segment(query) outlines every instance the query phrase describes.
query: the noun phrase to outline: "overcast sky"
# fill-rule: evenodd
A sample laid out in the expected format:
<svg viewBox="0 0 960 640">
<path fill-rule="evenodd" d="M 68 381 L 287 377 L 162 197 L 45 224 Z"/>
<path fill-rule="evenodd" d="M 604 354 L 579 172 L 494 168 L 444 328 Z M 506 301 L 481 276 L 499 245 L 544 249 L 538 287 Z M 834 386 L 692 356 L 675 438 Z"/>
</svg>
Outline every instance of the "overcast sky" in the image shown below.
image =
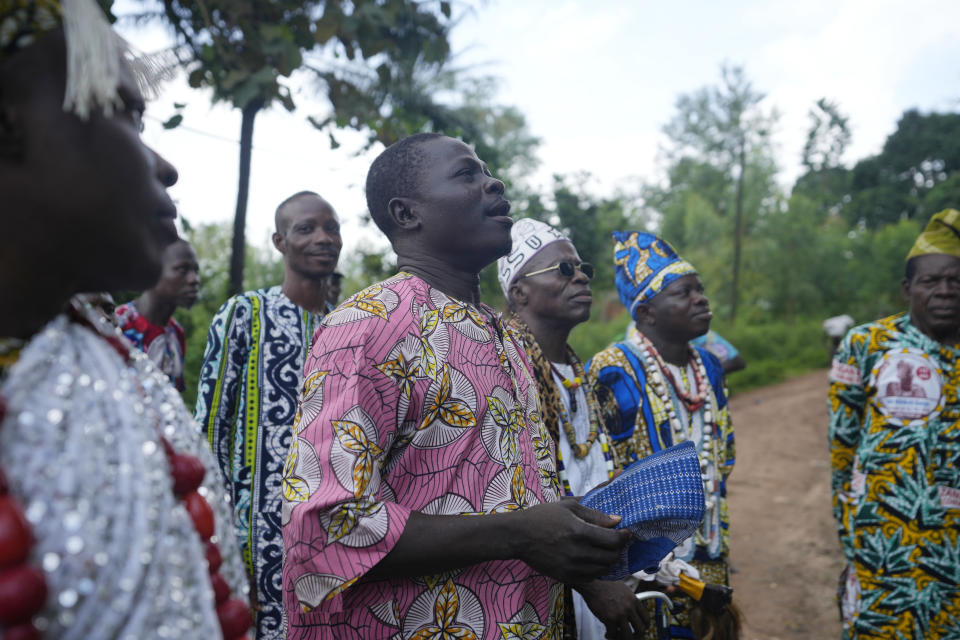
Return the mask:
<svg viewBox="0 0 960 640">
<path fill-rule="evenodd" d="M 960 108 L 960 1 L 808 0 L 801 2 L 738 1 L 654 2 L 635 0 L 492 0 L 481 4 L 464 16 L 451 36 L 458 62 L 503 79 L 497 101 L 516 106 L 525 114 L 531 132 L 541 138 L 540 168 L 531 182 L 545 186 L 553 173 L 591 172 L 595 192 L 610 193 L 615 187 L 634 188 L 640 180 L 657 177 L 661 127 L 673 116 L 676 96 L 719 81 L 721 63 L 743 64 L 756 89 L 766 94 L 764 107 L 775 107 L 782 115 L 774 137 L 782 184 L 789 185 L 796 176 L 811 105 L 822 96 L 837 102 L 852 124 L 853 140 L 845 158 L 848 164 L 878 151 L 904 109 L 953 110 Z M 365 206 L 362 187 L 368 165 L 379 149 L 357 157 L 361 136 L 340 134 L 341 149 L 330 151 L 328 139 L 306 122 L 306 115 L 324 115 L 323 104 L 301 89 L 296 96 L 298 110 L 291 114 L 277 107 L 256 118 L 247 234 L 251 243 L 265 244 L 272 229 L 273 209 L 287 196 L 304 188 L 320 192 L 336 207 L 343 221 L 346 251 L 362 242 L 383 244 L 374 232 L 357 225 Z M 208 93 L 189 89 L 183 77 L 169 82 L 149 108 L 145 139 L 178 167 L 181 181 L 172 190 L 181 212 L 191 223 L 226 221 L 234 216 L 240 113 L 222 105 L 211 107 Z M 161 29 L 122 29 L 136 46 L 148 52 L 163 47 L 168 37 Z M 184 126 L 170 132 L 158 124 L 173 113 L 173 102 L 186 102 Z"/>
</svg>

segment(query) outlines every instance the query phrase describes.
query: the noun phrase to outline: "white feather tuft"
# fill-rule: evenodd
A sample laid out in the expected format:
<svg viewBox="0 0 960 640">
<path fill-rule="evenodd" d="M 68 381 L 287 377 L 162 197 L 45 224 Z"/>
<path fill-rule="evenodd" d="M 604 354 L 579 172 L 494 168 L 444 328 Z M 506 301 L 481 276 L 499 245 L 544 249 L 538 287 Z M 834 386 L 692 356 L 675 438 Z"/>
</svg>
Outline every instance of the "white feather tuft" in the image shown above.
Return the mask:
<svg viewBox="0 0 960 640">
<path fill-rule="evenodd" d="M 108 117 L 121 104 L 118 93 L 121 57 L 126 53 L 126 44 L 112 29 L 95 0 L 63 0 L 62 5 L 63 24 L 67 54 L 67 67 L 64 109 L 85 120 L 96 107 L 100 106 Z"/>
</svg>

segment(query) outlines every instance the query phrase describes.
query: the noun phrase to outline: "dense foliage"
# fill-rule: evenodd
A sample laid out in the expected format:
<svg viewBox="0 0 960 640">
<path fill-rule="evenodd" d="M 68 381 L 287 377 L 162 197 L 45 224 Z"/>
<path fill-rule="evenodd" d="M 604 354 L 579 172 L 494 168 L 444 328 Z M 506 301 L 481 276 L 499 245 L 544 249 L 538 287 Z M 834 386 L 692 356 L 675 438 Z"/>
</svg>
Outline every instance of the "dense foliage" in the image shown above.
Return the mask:
<svg viewBox="0 0 960 640">
<path fill-rule="evenodd" d="M 213 102 L 227 102 L 241 111 L 240 166 L 229 270 L 231 293 L 241 290 L 244 277 L 246 207 L 249 190 L 254 122 L 259 113 L 276 102 L 292 112 L 296 106 L 289 79 L 297 72 L 308 75 L 329 104 L 328 113 L 309 121 L 329 133 L 332 146 L 337 144 L 333 131 L 338 128 L 362 129 L 387 138 L 432 118 L 433 95 L 409 90 L 410 70 L 417 68 L 434 72 L 445 64 L 451 51 L 447 40 L 452 9 L 449 1 L 425 2 L 409 0 L 273 0 L 264 3 L 247 0 L 208 0 L 201 2 L 178 0 L 140 0 L 145 7 L 137 17 L 141 20 L 157 19 L 169 26 L 178 45 L 172 50 L 187 72 L 190 87 L 211 89 Z M 182 118 L 178 113 L 166 123 L 167 127 L 177 126 Z"/>
<path fill-rule="evenodd" d="M 471 135 L 479 150 L 494 149 L 492 169 L 507 171 L 515 217 L 531 216 L 565 229 L 585 260 L 597 265 L 593 319 L 573 332 L 572 344 L 586 358 L 623 335 L 628 319 L 613 288 L 611 231 L 627 228 L 644 228 L 658 231 L 698 268 L 715 311 L 714 328 L 736 345 L 749 363 L 747 370 L 730 377 L 734 391 L 768 383 L 798 372 L 828 364 L 829 352 L 821 321 L 844 312 L 862 323 L 904 309 L 899 290 L 905 255 L 929 216 L 947 206 L 960 206 L 960 114 L 905 112 L 878 155 L 861 159 L 848 168 L 842 160 L 851 135 L 848 120 L 837 105 L 824 99 L 811 106 L 811 126 L 802 159 L 804 171 L 787 194 L 782 190 L 767 133 L 777 115 L 752 88 L 741 70 L 725 70 L 720 85 L 680 97 L 671 127 L 674 131 L 660 179 L 643 181 L 631 192 L 598 196 L 587 174 L 556 176 L 552 188 L 542 193 L 523 188 L 522 177 L 533 161 L 537 140 L 528 134 L 522 116 L 476 95 L 458 105 L 459 116 L 473 112 Z M 202 260 L 205 283 L 200 302 L 190 312 L 177 312 L 189 334 L 187 401 L 195 396 L 195 382 L 209 321 L 229 291 L 226 275 L 230 230 L 225 226 L 210 225 L 189 230 Z M 391 274 L 396 264 L 391 252 L 362 244 L 358 250 L 342 257 L 340 270 L 346 273 L 344 296 Z M 248 249 L 244 288 L 268 286 L 283 279 L 279 256 L 271 249 Z M 493 265 L 481 274 L 485 301 L 500 309 L 504 304 Z M 723 128 L 737 122 L 731 142 L 716 138 Z M 742 266 L 737 284 L 733 267 L 737 242 Z M 739 92 L 748 94 L 749 110 L 730 96 Z M 709 121 L 715 124 L 698 130 L 692 123 Z M 452 133 L 466 134 L 449 119 Z M 731 318 L 735 299 L 740 311 Z M 706 137 L 697 142 L 697 130 Z"/>
</svg>

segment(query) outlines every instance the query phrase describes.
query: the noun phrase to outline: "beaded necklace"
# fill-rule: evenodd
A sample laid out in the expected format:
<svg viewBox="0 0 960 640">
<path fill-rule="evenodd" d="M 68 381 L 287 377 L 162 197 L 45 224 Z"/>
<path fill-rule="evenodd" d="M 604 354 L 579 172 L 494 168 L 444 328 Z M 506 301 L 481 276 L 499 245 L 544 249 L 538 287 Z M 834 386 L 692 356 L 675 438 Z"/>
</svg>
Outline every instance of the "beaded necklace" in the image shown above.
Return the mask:
<svg viewBox="0 0 960 640">
<path fill-rule="evenodd" d="M 560 422 L 567 436 L 571 449 L 577 459 L 582 459 L 586 458 L 594 444 L 600 447 L 602 453 L 607 478 L 611 478 L 616 466 L 613 454 L 612 444 L 608 435 L 599 429 L 601 415 L 598 401 L 595 394 L 586 389 L 584 394 L 588 410 L 587 418 L 591 428 L 585 444 L 575 444 L 575 430 L 571 419 L 561 398 L 555 398 L 557 413 Z M 569 496 L 576 495 L 571 488 L 567 471 L 563 461 L 562 448 L 557 444 L 556 453 L 558 474 L 565 494 Z M 580 365 L 582 374 L 582 365 L 570 348 L 568 358 Z M 574 404 L 575 390 L 569 393 L 572 411 Z M 577 447 L 587 447 L 578 452 Z M 575 375 L 576 379 L 584 379 L 580 376 Z M 551 362 L 551 369 L 557 369 Z"/>
<path fill-rule="evenodd" d="M 199 570 L 208 576 L 216 615 L 223 637 L 230 639 L 241 637 L 251 625 L 250 608 L 244 600 L 230 597 L 230 587 L 219 571 L 223 562 L 214 533 L 214 510 L 203 496 L 210 490 L 201 486 L 206 472 L 205 463 L 195 456 L 176 451 L 167 436 L 180 434 L 177 428 L 163 422 L 180 420 L 171 401 L 179 401 L 166 379 L 138 352 L 134 352 L 107 320 L 87 305 L 72 302 L 68 312 L 73 324 L 85 326 L 109 344 L 136 375 L 124 377 L 133 380 L 131 402 L 135 413 L 146 419 L 153 418 L 158 440 L 167 458 L 166 472 L 173 481 L 173 493 L 180 501 L 205 547 L 197 559 L 205 557 L 208 571 Z M 13 524 L 3 534 L 13 534 L 13 539 L 0 538 L 0 568 L 14 567 L 0 573 L 0 625 L 4 625 L 4 637 L 38 638 L 50 620 L 34 617 L 46 606 L 47 586 L 43 571 L 24 564 L 34 544 L 30 529 L 31 522 L 36 526 L 47 509 L 42 502 L 33 502 L 25 511 L 8 493 L 8 483 L 0 469 L 0 519 Z M 77 588 L 68 587 L 55 596 L 60 607 L 59 624 L 68 628 L 75 617 L 71 610 L 94 583 L 84 575 L 73 574 L 79 580 Z M 31 351 L 46 354 L 67 336 L 78 336 L 74 350 L 92 340 L 64 330 L 70 325 L 62 317 L 45 330 L 41 338 L 42 344 Z M 78 377 L 65 372 L 56 379 L 55 395 L 71 398 L 71 384 L 88 387 L 94 395 L 105 393 L 106 385 L 83 374 Z M 91 628 L 126 628 L 132 621 L 103 611 L 98 620 L 84 620 Z M 112 604 L 124 612 L 126 595 L 136 587 L 136 582 L 121 576 L 117 584 L 119 599 Z M 72 508 L 78 513 L 68 513 L 62 526 L 67 533 L 79 525 L 84 502 L 82 498 Z M 42 555 L 43 570 L 56 571 L 61 565 L 61 555 L 48 551 Z M 85 548 L 83 537 L 73 536 L 65 539 L 65 553 L 76 554 Z M 2 340 L 0 345 L 6 367 L 13 361 L 11 340 Z M 46 420 L 58 425 L 67 415 L 54 407 L 44 414 Z M 102 551 L 92 556 L 95 564 L 102 567 L 114 559 Z M 22 425 L 37 419 L 31 411 L 21 409 L 17 419 Z M 101 364 L 100 352 L 83 351 L 94 366 Z M 148 456 L 156 446 L 151 440 L 143 440 L 142 452 Z M 144 600 L 144 608 L 149 609 L 153 594 L 141 593 L 138 597 Z M 0 413 L 7 414 L 7 400 L 0 394 Z M 185 613 L 198 602 L 184 600 L 181 606 Z M 147 554 L 135 558 L 148 567 L 151 555 Z M 150 477 L 139 482 L 162 482 L 162 477 Z M 122 399 L 122 389 L 112 393 L 113 400 Z M 178 549 L 186 559 L 196 552 Z M 151 541 L 156 531 L 147 529 L 146 534 Z M 177 590 L 166 594 L 177 602 Z M 144 577 L 157 577 L 149 567 Z M 12 579 L 16 589 L 11 590 L 5 582 Z M 186 623 L 189 618 L 185 617 L 169 623 Z M 151 548 L 154 543 L 147 542 L 139 548 Z M 168 518 L 172 524 L 184 516 Z M 125 558 L 115 558 L 121 565 Z M 38 362 L 34 352 L 32 363 Z M 183 592 L 181 598 L 191 593 Z"/>
<path fill-rule="evenodd" d="M 716 535 L 711 526 L 718 503 L 719 453 L 713 442 L 718 436 L 713 405 L 707 382 L 707 375 L 702 359 L 694 347 L 689 347 L 689 357 L 694 375 L 694 388 L 687 393 L 676 384 L 674 377 L 653 344 L 641 333 L 637 332 L 627 344 L 639 355 L 643 364 L 647 380 L 655 395 L 666 410 L 674 445 L 693 438 L 695 414 L 701 412 L 702 426 L 700 442 L 696 442 L 704 489 L 706 513 L 701 529 L 696 535 L 698 544 L 708 544 Z M 687 409 L 689 421 L 684 425 L 677 414 L 675 402 L 682 402 Z M 689 409 L 688 399 L 695 399 L 695 409 Z"/>
<path fill-rule="evenodd" d="M 210 505 L 199 491 L 206 472 L 203 462 L 195 456 L 177 452 L 162 433 L 159 423 L 155 425 L 170 468 L 170 474 L 173 480 L 173 493 L 180 499 L 205 547 L 205 553 L 209 568 L 211 586 L 213 590 L 217 615 L 224 638 L 228 640 L 242 637 L 252 624 L 252 616 L 249 604 L 238 598 L 230 598 L 230 587 L 218 570 L 222 562 L 222 555 L 213 539 L 215 531 L 214 513 Z M 90 305 L 83 306 L 72 300 L 69 311 L 73 320 L 91 329 L 106 341 L 128 365 L 132 363 L 134 350 L 117 332 L 106 328 L 102 315 L 94 312 Z M 145 398 L 148 394 L 138 380 L 138 389 Z"/>
<path fill-rule="evenodd" d="M 693 386 L 688 390 L 682 382 L 676 380 L 670 368 L 665 363 L 657 350 L 643 334 L 639 334 L 639 339 L 643 342 L 648 354 L 654 359 L 657 368 L 671 385 L 677 397 L 684 405 L 689 413 L 694 413 L 704 406 L 707 396 L 706 373 L 696 351 L 693 347 L 689 347 L 691 360 L 697 363 L 693 368 L 694 377 Z"/>
<path fill-rule="evenodd" d="M 571 413 L 576 413 L 578 409 L 576 397 L 576 392 L 582 385 L 585 377 L 577 374 L 576 371 L 572 381 L 567 379 L 558 369 L 553 362 L 550 362 L 550 367 L 553 372 L 561 381 L 562 385 L 568 392 Z"/>
<path fill-rule="evenodd" d="M 615 463 L 613 457 L 613 451 L 609 437 L 605 433 L 600 433 L 598 437 L 597 442 L 601 448 L 608 477 L 611 477 L 615 470 Z M 557 447 L 557 454 L 556 459 L 557 473 L 565 495 L 570 496 L 574 495 L 569 483 L 569 479 L 559 447 Z M 565 410 L 561 407 L 561 421 L 567 418 Z"/>
<path fill-rule="evenodd" d="M 599 428 L 600 410 L 594 394 L 585 393 L 587 404 L 590 429 L 584 443 L 578 443 L 576 439 L 576 433 L 571 420 L 562 402 L 558 408 L 560 421 L 569 444 L 576 458 L 581 459 L 586 457 L 599 436 Z M 567 351 L 568 360 L 574 371 L 574 384 L 568 385 L 569 380 L 561 376 L 552 362 L 549 367 L 561 378 L 564 387 L 568 392 L 571 412 L 577 412 L 576 392 L 586 375 L 582 363 L 568 346 Z"/>
<path fill-rule="evenodd" d="M 516 314 L 511 314 L 507 319 L 509 327 L 520 335 L 535 375 L 538 399 L 541 404 L 542 414 L 553 439 L 557 441 L 555 449 L 555 464 L 560 483 L 565 495 L 573 495 L 559 444 L 559 437 L 566 437 L 576 458 L 581 459 L 587 455 L 594 444 L 599 445 L 602 450 L 608 477 L 612 475 L 616 466 L 611 440 L 600 428 L 601 413 L 596 396 L 589 387 L 580 382 L 585 395 L 591 429 L 586 443 L 577 443 L 575 429 L 561 397 L 561 393 L 552 373 L 556 368 L 543 354 L 529 328 Z M 587 380 L 582 363 L 568 345 L 567 358 L 574 370 L 574 382 Z M 565 436 L 560 436 L 556 423 L 562 427 Z M 570 391 L 571 401 L 575 396 L 576 388 Z M 583 456 L 577 456 L 578 448 L 583 452 Z M 562 381 L 566 377 L 557 372 Z M 572 411 L 576 402 L 570 402 Z"/>
<path fill-rule="evenodd" d="M 4 570 L 0 574 L 0 620 L 5 638 L 41 638 L 41 633 L 33 624 L 32 618 L 44 606 L 48 590 L 44 575 L 37 567 L 30 566 L 27 562 L 33 539 L 32 530 L 21 503 L 9 493 L 8 481 L 0 467 L 0 566 Z M 24 341 L 12 338 L 0 339 L 0 381 L 2 381 L 10 367 L 18 360 Z M 0 426 L 6 416 L 7 406 L 4 396 L 0 393 Z"/>
<path fill-rule="evenodd" d="M 564 382 L 563 386 L 569 391 L 571 411 L 576 412 L 575 390 L 587 379 L 582 363 L 571 348 L 567 344 L 566 353 L 567 359 L 574 371 L 574 380 L 570 381 L 556 371 L 556 367 L 547 359 L 529 328 L 517 314 L 513 313 L 509 318 L 509 322 L 521 334 L 530 360 L 538 379 L 537 383 L 541 390 L 540 396 L 549 395 L 547 391 L 553 391 L 557 399 L 549 404 L 550 413 L 545 413 L 545 419 L 550 423 L 555 418 L 551 413 L 556 413 L 555 419 L 560 422 L 568 442 L 575 457 L 582 460 L 589 452 L 591 447 L 597 440 L 599 432 L 599 422 L 601 414 L 595 396 L 587 390 L 586 394 L 589 416 L 590 430 L 584 443 L 578 443 L 576 433 L 559 397 L 559 390 L 551 373 L 556 372 L 558 377 Z M 554 436 L 559 438 L 559 433 Z"/>
</svg>

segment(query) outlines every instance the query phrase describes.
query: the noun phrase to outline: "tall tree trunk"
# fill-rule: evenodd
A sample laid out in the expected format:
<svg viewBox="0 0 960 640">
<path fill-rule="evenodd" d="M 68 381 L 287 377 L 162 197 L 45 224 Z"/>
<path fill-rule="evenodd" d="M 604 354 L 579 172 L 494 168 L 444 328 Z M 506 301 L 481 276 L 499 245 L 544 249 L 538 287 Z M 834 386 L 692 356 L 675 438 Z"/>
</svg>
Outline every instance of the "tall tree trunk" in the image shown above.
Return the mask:
<svg viewBox="0 0 960 640">
<path fill-rule="evenodd" d="M 745 141 L 741 139 L 738 160 L 740 169 L 737 184 L 735 208 L 735 221 L 733 251 L 733 265 L 730 320 L 735 321 L 738 305 L 743 229 L 743 196 L 746 165 L 746 158 Z"/>
<path fill-rule="evenodd" d="M 249 190 L 253 133 L 255 117 L 264 104 L 263 100 L 257 98 L 242 109 L 239 174 L 238 189 L 233 232 L 228 295 L 232 296 L 242 291 L 245 256 L 245 224 Z"/>
</svg>

